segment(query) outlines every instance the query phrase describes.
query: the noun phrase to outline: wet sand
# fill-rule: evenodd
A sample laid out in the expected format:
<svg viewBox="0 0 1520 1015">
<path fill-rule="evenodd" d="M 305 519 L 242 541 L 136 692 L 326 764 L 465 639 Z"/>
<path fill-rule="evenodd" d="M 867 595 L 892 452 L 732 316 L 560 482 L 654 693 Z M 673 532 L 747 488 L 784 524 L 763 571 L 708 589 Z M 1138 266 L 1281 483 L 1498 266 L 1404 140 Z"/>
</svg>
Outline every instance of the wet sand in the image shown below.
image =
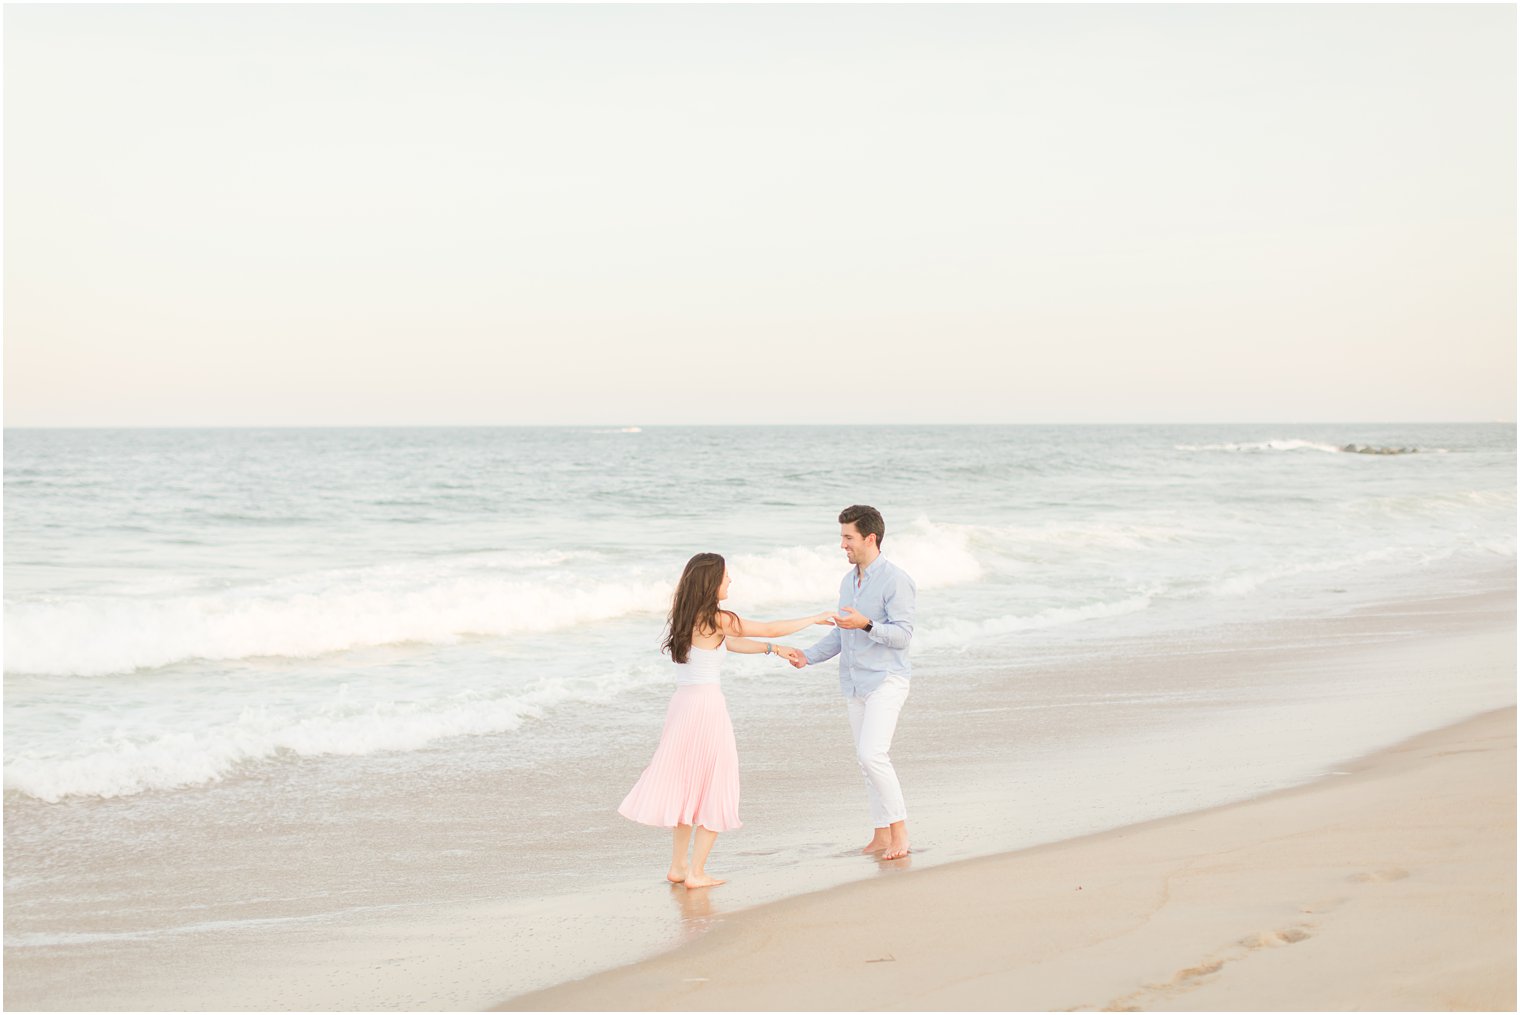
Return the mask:
<svg viewBox="0 0 1520 1015">
<path fill-rule="evenodd" d="M 1510 707 L 1421 736 L 1347 766 L 1315 783 L 1245 802 L 1009 854 L 912 871 L 910 857 L 899 876 L 847 885 L 738 913 L 710 934 L 657 958 L 512 1000 L 498 1010 L 1227 1010 L 1272 1009 L 1514 1010 L 1516 1002 L 1515 710 Z"/>
</svg>

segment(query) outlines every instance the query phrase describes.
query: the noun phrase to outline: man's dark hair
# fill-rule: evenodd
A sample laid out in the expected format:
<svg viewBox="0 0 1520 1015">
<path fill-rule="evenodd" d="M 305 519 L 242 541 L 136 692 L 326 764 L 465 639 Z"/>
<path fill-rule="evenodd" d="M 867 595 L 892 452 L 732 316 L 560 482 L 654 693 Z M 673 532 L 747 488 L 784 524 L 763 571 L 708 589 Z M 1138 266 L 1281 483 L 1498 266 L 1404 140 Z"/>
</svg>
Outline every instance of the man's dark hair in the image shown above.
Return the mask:
<svg viewBox="0 0 1520 1015">
<path fill-rule="evenodd" d="M 876 544 L 879 551 L 885 534 L 884 520 L 880 512 L 873 507 L 864 505 L 852 505 L 841 512 L 838 519 L 840 524 L 852 523 L 863 537 L 873 533 L 876 537 Z"/>
</svg>

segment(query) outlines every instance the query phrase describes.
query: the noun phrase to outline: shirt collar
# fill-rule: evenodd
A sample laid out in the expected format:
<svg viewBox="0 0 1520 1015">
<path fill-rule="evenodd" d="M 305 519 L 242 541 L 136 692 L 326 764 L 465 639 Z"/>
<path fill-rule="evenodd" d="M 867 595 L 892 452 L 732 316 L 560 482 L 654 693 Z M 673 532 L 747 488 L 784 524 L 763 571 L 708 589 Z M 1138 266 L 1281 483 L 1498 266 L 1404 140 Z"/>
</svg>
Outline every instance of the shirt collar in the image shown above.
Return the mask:
<svg viewBox="0 0 1520 1015">
<path fill-rule="evenodd" d="M 862 582 L 866 579 L 871 577 L 880 570 L 886 559 L 884 554 L 878 554 L 877 558 L 861 572 L 859 572 Z"/>
</svg>

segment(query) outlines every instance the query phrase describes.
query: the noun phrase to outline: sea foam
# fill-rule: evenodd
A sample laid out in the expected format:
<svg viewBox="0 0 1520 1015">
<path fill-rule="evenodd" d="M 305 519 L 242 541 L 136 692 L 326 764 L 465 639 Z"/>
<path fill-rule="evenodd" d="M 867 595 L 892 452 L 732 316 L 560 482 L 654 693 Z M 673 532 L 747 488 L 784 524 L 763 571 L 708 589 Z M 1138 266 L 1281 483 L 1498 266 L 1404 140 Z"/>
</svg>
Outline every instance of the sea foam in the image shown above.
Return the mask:
<svg viewBox="0 0 1520 1015">
<path fill-rule="evenodd" d="M 646 568 L 615 577 L 596 577 L 604 568 L 583 562 L 522 580 L 471 571 L 459 573 L 438 561 L 307 575 L 199 595 L 61 597 L 48 601 L 6 604 L 4 665 L 7 672 L 72 676 L 99 676 L 157 668 L 191 660 L 230 660 L 267 657 L 308 658 L 363 648 L 410 643 L 444 645 L 469 637 L 503 638 L 563 630 L 647 614 L 653 622 L 668 611 L 676 577 L 654 578 Z M 840 548 L 796 547 L 731 558 L 732 605 L 748 609 L 795 603 L 834 608 L 840 577 L 849 566 Z M 908 570 L 922 588 L 934 588 L 976 580 L 983 573 L 965 532 L 921 519 L 888 542 L 889 555 Z"/>
<path fill-rule="evenodd" d="M 92 743 L 69 742 L 67 755 L 23 754 L 6 759 L 4 789 L 50 802 L 85 796 L 108 798 L 215 783 L 250 763 L 281 756 L 310 757 L 416 750 L 442 738 L 509 732 L 560 704 L 603 704 L 631 690 L 669 681 L 669 664 L 657 658 L 587 676 L 545 679 L 511 691 L 466 690 L 409 696 L 406 700 L 359 700 L 345 683 L 323 697 L 309 692 L 242 708 L 235 717 L 221 723 L 197 718 L 192 704 L 178 703 L 179 715 L 166 711 L 136 714 L 133 727 L 102 730 Z"/>
<path fill-rule="evenodd" d="M 90 676 L 129 672 L 194 659 L 222 660 L 265 657 L 311 657 L 358 648 L 407 643 L 447 644 L 472 635 L 502 636 L 555 630 L 665 608 L 673 586 L 668 582 L 627 580 L 575 587 L 461 576 L 413 588 L 355 578 L 310 591 L 291 592 L 263 586 L 195 596 L 176 596 L 153 600 L 94 597 L 48 603 L 8 604 L 5 611 L 5 666 L 6 672 Z"/>
<path fill-rule="evenodd" d="M 1151 606 L 1155 594 L 1139 594 L 1112 601 L 1044 609 L 1028 615 L 1009 614 L 978 621 L 954 621 L 925 629 L 915 634 L 915 645 L 922 649 L 939 649 L 965 646 L 980 639 L 1021 632 L 1047 629 L 1093 620 L 1112 618 L 1144 611 Z"/>
</svg>

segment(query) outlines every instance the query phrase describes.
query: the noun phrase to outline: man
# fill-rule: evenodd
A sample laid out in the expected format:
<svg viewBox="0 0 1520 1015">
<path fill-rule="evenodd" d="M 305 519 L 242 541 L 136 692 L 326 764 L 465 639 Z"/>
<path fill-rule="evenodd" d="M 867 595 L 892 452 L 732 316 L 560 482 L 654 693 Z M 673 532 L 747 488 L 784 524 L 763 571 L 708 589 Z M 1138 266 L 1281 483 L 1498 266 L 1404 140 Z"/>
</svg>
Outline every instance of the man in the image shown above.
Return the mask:
<svg viewBox="0 0 1520 1015">
<path fill-rule="evenodd" d="M 875 833 L 862 853 L 881 852 L 886 860 L 907 856 L 910 850 L 903 794 L 889 754 L 900 711 L 908 695 L 910 674 L 908 647 L 912 637 L 916 592 L 914 580 L 880 554 L 885 532 L 883 516 L 873 507 L 855 504 L 840 513 L 841 546 L 853 567 L 842 580 L 836 627 L 808 649 L 788 654 L 797 669 L 840 655 L 840 686 L 846 700 L 858 759 L 866 782 Z"/>
</svg>

